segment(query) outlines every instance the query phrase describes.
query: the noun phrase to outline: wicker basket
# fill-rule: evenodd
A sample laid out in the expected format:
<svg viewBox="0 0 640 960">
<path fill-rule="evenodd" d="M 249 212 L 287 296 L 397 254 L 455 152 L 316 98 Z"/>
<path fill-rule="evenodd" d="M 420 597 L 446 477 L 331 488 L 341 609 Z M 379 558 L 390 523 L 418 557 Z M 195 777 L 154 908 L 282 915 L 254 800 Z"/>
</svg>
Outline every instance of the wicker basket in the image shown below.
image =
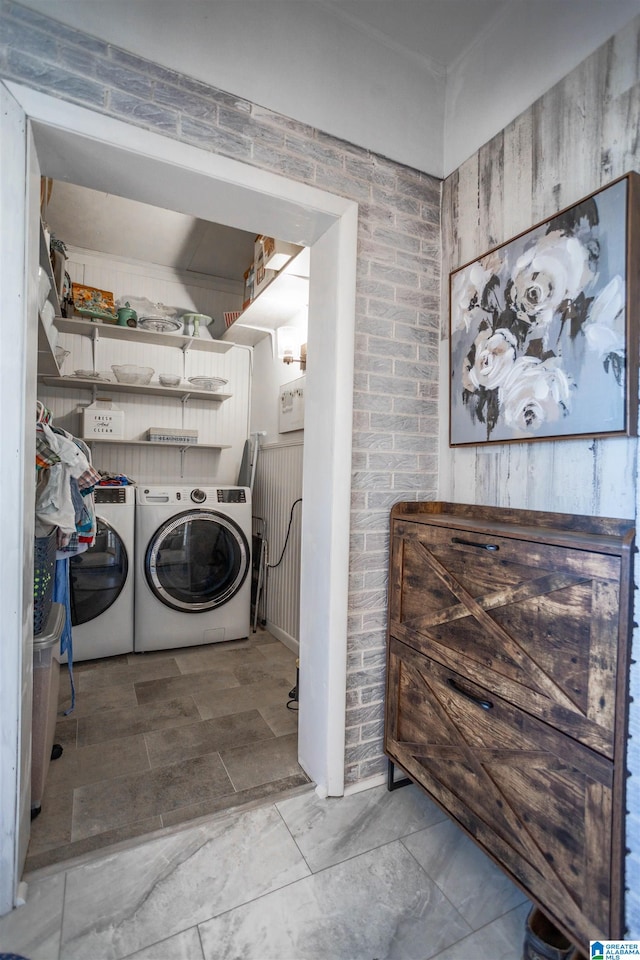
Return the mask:
<svg viewBox="0 0 640 960">
<path fill-rule="evenodd" d="M 34 636 L 38 636 L 44 629 L 51 609 L 53 592 L 55 568 L 57 532 L 55 528 L 48 537 L 34 538 Z"/>
</svg>

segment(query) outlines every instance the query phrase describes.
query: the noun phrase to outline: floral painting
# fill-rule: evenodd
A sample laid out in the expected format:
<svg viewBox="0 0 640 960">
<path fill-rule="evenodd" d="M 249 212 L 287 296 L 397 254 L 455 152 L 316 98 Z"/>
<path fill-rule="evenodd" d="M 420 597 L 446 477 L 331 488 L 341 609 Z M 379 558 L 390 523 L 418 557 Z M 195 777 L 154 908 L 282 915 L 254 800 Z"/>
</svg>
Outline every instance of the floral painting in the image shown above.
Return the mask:
<svg viewBox="0 0 640 960">
<path fill-rule="evenodd" d="M 628 375 L 627 252 L 628 175 L 548 221 L 450 274 L 451 338 L 451 445 L 629 432 L 627 405 Z"/>
</svg>

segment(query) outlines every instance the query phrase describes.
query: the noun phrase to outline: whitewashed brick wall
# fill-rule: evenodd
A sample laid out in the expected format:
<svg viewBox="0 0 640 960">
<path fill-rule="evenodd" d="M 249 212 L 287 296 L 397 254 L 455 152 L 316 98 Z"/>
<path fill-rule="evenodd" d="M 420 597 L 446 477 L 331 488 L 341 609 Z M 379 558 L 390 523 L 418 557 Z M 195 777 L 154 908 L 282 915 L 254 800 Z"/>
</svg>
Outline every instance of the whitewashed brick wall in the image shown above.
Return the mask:
<svg viewBox="0 0 640 960">
<path fill-rule="evenodd" d="M 439 216 L 440 184 L 435 178 L 404 167 L 362 149 L 73 30 L 9 0 L 0 0 L 0 76 L 159 133 L 353 199 L 360 204 L 355 367 L 347 714 L 346 781 L 350 784 L 383 771 L 382 732 L 389 508 L 396 500 L 433 498 L 436 492 L 438 415 L 437 402 L 440 256 Z"/>
</svg>

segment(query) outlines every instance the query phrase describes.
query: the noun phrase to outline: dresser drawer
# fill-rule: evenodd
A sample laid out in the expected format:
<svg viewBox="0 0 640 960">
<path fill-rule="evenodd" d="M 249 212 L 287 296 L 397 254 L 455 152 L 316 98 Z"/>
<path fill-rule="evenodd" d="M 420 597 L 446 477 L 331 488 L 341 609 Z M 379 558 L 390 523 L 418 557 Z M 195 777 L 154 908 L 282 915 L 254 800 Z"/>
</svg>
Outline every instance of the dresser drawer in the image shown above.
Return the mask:
<svg viewBox="0 0 640 960">
<path fill-rule="evenodd" d="M 502 699 L 493 689 L 481 686 L 391 637 L 388 652 L 385 752 L 442 805 L 496 861 L 536 900 L 552 906 L 550 914 L 579 942 L 599 938 L 608 939 L 612 933 L 610 887 L 612 856 L 611 801 L 614 765 L 605 758 Z"/>
<path fill-rule="evenodd" d="M 448 527 L 398 520 L 392 523 L 389 613 L 389 634 L 444 665 L 456 670 L 469 679 L 488 686 L 520 708 L 560 729 L 608 757 L 613 757 L 618 650 L 622 629 L 627 630 L 620 588 L 621 556 L 587 549 L 588 537 L 580 538 L 581 549 L 525 538 L 526 529 L 508 537 L 462 526 Z"/>
</svg>

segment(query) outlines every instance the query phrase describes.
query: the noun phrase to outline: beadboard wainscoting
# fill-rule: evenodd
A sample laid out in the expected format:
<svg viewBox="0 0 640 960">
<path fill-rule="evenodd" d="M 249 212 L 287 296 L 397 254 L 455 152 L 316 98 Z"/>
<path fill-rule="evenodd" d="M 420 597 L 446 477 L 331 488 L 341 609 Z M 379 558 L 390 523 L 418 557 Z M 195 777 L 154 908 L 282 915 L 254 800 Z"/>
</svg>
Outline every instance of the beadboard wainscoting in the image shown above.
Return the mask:
<svg viewBox="0 0 640 960">
<path fill-rule="evenodd" d="M 299 647 L 300 581 L 300 546 L 302 503 L 293 504 L 302 496 L 303 441 L 268 444 L 261 448 L 257 464 L 253 503 L 253 516 L 263 520 L 267 545 L 267 566 L 264 602 L 261 606 L 265 613 L 267 629 L 287 646 L 297 652 Z M 289 537 L 285 547 L 288 529 Z"/>
<path fill-rule="evenodd" d="M 640 69 L 637 54 L 640 37 L 639 18 L 599 49 L 467 161 L 444 182 L 442 211 L 443 265 L 440 386 L 443 412 L 448 408 L 449 373 L 448 276 L 451 271 L 586 196 L 629 171 L 640 169 L 637 134 L 640 109 Z M 448 417 L 441 416 L 439 495 L 449 501 L 632 519 L 637 517 L 637 440 L 632 438 L 588 439 L 448 448 Z M 636 635 L 631 671 L 630 735 L 627 764 L 632 774 L 627 786 L 627 921 L 631 938 L 640 937 L 640 820 L 637 813 L 640 799 L 640 685 L 638 639 Z"/>
</svg>

